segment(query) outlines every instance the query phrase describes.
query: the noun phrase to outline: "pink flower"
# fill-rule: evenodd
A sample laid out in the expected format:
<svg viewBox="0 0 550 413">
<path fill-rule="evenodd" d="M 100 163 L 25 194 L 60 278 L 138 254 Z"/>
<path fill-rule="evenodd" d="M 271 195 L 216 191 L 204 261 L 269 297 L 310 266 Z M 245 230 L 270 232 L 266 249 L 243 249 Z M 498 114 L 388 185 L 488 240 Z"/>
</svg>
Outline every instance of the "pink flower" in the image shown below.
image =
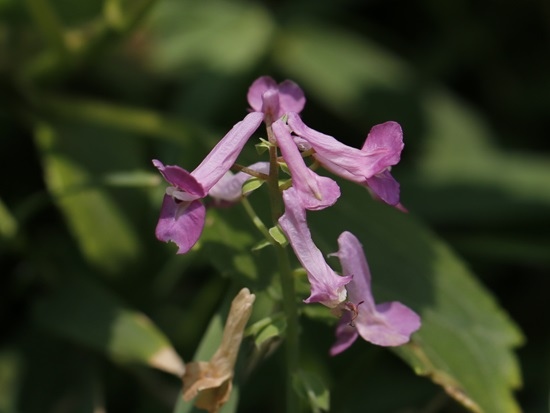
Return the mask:
<svg viewBox="0 0 550 413">
<path fill-rule="evenodd" d="M 292 138 L 288 126 L 280 119 L 272 124 L 273 133 L 276 139 L 278 146 L 292 176 L 292 184 L 303 208 L 310 210 L 319 210 L 333 205 L 340 196 L 340 189 L 335 181 L 327 177 L 320 176 L 307 167 L 298 148 Z"/>
<path fill-rule="evenodd" d="M 270 77 L 264 76 L 259 78 L 249 87 L 248 100 L 252 110 L 266 114 L 264 120 L 267 126 L 272 128 L 274 141 L 278 146 L 292 176 L 292 182 L 303 207 L 309 210 L 318 210 L 323 209 L 334 204 L 340 195 L 340 190 L 336 182 L 329 178 L 319 176 L 306 166 L 298 148 L 291 135 L 288 127 L 281 118 L 285 113 L 292 113 L 296 114 L 302 110 L 305 104 L 305 98 L 302 90 L 295 83 L 288 80 L 278 84 Z"/>
<path fill-rule="evenodd" d="M 356 340 L 359 334 L 364 340 L 380 346 L 398 346 L 408 342 L 412 333 L 418 330 L 421 324 L 420 317 L 408 307 L 396 301 L 379 304 L 375 304 L 371 289 L 371 276 L 368 265 L 361 246 L 357 238 L 349 232 L 343 232 L 338 239 L 339 251 L 335 255 L 340 259 L 343 273 L 354 277 L 346 286 L 349 301 L 340 307 L 346 311 L 342 317 L 336 330 L 337 340 L 330 351 L 333 356 L 347 349 Z"/>
<path fill-rule="evenodd" d="M 283 191 L 283 198 L 285 206 L 285 213 L 279 219 L 279 223 L 287 237 L 298 259 L 306 271 L 311 287 L 311 295 L 304 302 L 309 303 L 318 302 L 330 308 L 336 308 L 346 297 L 346 292 L 344 286 L 351 280 L 351 276 L 343 277 L 336 274 L 327 264 L 321 252 L 316 246 L 313 241 L 306 220 L 306 212 L 302 205 L 295 188 L 293 187 Z"/>
<path fill-rule="evenodd" d="M 305 150 L 312 148 L 315 152 L 313 156 L 328 170 L 341 177 L 360 184 L 370 189 L 376 197 L 391 205 L 399 206 L 399 185 L 390 174 L 390 168 L 399 162 L 401 152 L 404 146 L 402 129 L 397 122 L 387 122 L 373 127 L 369 133 L 365 142 L 361 149 L 350 147 L 341 143 L 331 136 L 319 132 L 307 127 L 296 113 L 288 113 L 288 124 L 293 132 L 298 137 L 296 141 Z"/>
<path fill-rule="evenodd" d="M 159 160 L 153 160 L 153 163 L 171 186 L 167 188 L 163 201 L 159 220 L 155 232 L 158 239 L 164 242 L 173 241 L 178 247 L 178 255 L 188 252 L 200 237 L 204 225 L 205 213 L 205 208 L 201 201 L 232 166 L 247 141 L 261 123 L 263 119 L 263 114 L 255 112 L 247 115 L 242 121 L 238 123 L 224 136 L 195 170 L 190 173 L 179 166 L 163 165 Z"/>
<path fill-rule="evenodd" d="M 266 124 L 269 125 L 286 113 L 291 112 L 300 113 L 305 105 L 305 97 L 303 92 L 297 84 L 289 80 L 286 80 L 278 84 L 270 77 L 264 76 L 255 80 L 249 89 L 247 96 L 249 104 L 254 111 L 264 113 L 266 117 Z"/>
</svg>

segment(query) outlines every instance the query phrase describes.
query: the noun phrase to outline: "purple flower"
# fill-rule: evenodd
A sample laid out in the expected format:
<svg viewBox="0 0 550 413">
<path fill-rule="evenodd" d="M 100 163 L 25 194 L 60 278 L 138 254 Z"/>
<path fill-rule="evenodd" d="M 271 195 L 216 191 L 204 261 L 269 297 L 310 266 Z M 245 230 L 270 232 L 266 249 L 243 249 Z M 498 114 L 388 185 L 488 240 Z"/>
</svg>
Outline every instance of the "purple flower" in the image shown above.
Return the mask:
<svg viewBox="0 0 550 413">
<path fill-rule="evenodd" d="M 341 306 L 346 311 L 342 317 L 336 330 L 337 340 L 330 351 L 333 356 L 347 349 L 356 339 L 359 335 L 365 340 L 380 346 L 397 346 L 408 342 L 412 333 L 419 329 L 421 324 L 419 315 L 406 306 L 397 301 L 375 304 L 371 289 L 371 276 L 368 265 L 361 246 L 357 238 L 349 232 L 343 232 L 338 239 L 339 251 L 335 254 L 340 259 L 343 273 L 353 277 L 352 281 L 347 284 L 348 302 Z"/>
<path fill-rule="evenodd" d="M 391 205 L 399 206 L 399 185 L 389 172 L 391 167 L 399 162 L 401 152 L 404 146 L 402 129 L 397 122 L 387 122 L 373 127 L 369 133 L 365 142 L 361 149 L 350 147 L 341 143 L 331 136 L 316 131 L 305 125 L 297 113 L 288 113 L 288 124 L 293 132 L 299 137 L 295 141 L 306 150 L 312 148 L 315 152 L 313 156 L 328 170 L 341 177 L 360 184 L 370 189 L 376 197 Z"/>
<path fill-rule="evenodd" d="M 351 280 L 351 276 L 343 277 L 336 274 L 327 264 L 321 252 L 316 246 L 313 241 L 306 220 L 306 212 L 302 205 L 295 188 L 293 187 L 283 191 L 283 198 L 285 206 L 285 213 L 279 219 L 279 223 L 287 237 L 298 259 L 306 271 L 311 287 L 311 295 L 303 302 L 308 303 L 318 302 L 330 308 L 336 308 L 346 297 L 346 291 L 344 287 Z"/>
<path fill-rule="evenodd" d="M 340 189 L 336 182 L 329 178 L 320 176 L 307 167 L 298 148 L 293 140 L 287 125 L 280 119 L 272 124 L 272 129 L 278 146 L 292 176 L 292 184 L 303 208 L 310 210 L 318 210 L 323 209 L 334 204 L 340 195 Z"/>
<path fill-rule="evenodd" d="M 171 186 L 167 188 L 163 201 L 159 220 L 155 232 L 158 239 L 164 242 L 173 241 L 178 247 L 178 254 L 186 253 L 196 243 L 202 232 L 205 216 L 205 208 L 201 201 L 232 166 L 247 141 L 261 123 L 263 119 L 263 114 L 255 112 L 247 115 L 242 121 L 238 123 L 224 136 L 195 170 L 190 173 L 179 166 L 163 165 L 159 160 L 153 160 L 153 163 Z"/>
<path fill-rule="evenodd" d="M 278 84 L 270 77 L 264 76 L 255 80 L 249 89 L 247 97 L 249 104 L 254 111 L 266 114 L 266 124 L 270 125 L 274 121 L 278 119 L 284 114 L 288 112 L 300 113 L 305 105 L 305 97 L 303 92 L 297 84 L 289 80 L 286 80 Z"/>
<path fill-rule="evenodd" d="M 245 182 L 252 177 L 250 174 L 241 171 L 234 174 L 230 171 L 227 171 L 221 179 L 212 187 L 208 193 L 208 195 L 216 201 L 216 203 L 228 203 L 230 204 L 238 201 L 243 197 L 242 187 Z M 249 169 L 262 174 L 269 174 L 270 167 L 269 162 L 258 162 L 246 167 Z"/>
</svg>

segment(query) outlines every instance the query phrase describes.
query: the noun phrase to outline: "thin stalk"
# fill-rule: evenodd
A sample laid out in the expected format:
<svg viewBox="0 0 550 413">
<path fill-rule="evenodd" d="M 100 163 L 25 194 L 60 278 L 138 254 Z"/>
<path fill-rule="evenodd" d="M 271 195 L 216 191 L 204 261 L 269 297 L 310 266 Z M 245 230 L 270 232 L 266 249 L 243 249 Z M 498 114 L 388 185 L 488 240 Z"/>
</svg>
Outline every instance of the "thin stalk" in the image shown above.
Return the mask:
<svg viewBox="0 0 550 413">
<path fill-rule="evenodd" d="M 281 283 L 283 295 L 283 308 L 285 313 L 287 325 L 286 334 L 286 362 L 288 375 L 286 386 L 286 413 L 298 413 L 300 409 L 298 396 L 293 385 L 293 380 L 297 375 L 299 368 L 299 335 L 297 307 L 295 297 L 294 281 L 287 250 L 277 243 L 275 246 L 280 273 Z"/>
<path fill-rule="evenodd" d="M 274 241 L 267 228 L 264 224 L 262 220 L 258 217 L 255 211 L 250 203 L 246 197 L 241 198 L 241 202 L 247 214 L 253 223 L 266 239 L 268 241 L 273 244 Z"/>
<path fill-rule="evenodd" d="M 283 296 L 283 307 L 286 318 L 287 325 L 286 332 L 286 364 L 288 376 L 286 386 L 286 413 L 298 413 L 300 408 L 298 397 L 293 386 L 293 379 L 298 372 L 299 366 L 299 340 L 298 315 L 295 297 L 294 279 L 287 250 L 276 242 L 274 245 L 279 266 L 281 284 Z M 283 209 L 282 200 L 278 184 L 278 175 L 277 150 L 271 126 L 267 125 L 267 132 L 269 140 L 272 144 L 269 149 L 270 161 L 270 173 L 268 181 L 272 217 L 274 225 L 277 225 L 278 221 Z"/>
<path fill-rule="evenodd" d="M 270 169 L 268 183 L 272 218 L 273 224 L 277 225 L 279 217 L 282 215 L 282 199 L 279 191 L 278 182 L 278 174 L 277 151 L 275 144 L 275 138 L 274 138 L 271 126 L 267 126 L 267 131 L 269 142 L 272 144 L 269 148 L 269 155 Z"/>
</svg>

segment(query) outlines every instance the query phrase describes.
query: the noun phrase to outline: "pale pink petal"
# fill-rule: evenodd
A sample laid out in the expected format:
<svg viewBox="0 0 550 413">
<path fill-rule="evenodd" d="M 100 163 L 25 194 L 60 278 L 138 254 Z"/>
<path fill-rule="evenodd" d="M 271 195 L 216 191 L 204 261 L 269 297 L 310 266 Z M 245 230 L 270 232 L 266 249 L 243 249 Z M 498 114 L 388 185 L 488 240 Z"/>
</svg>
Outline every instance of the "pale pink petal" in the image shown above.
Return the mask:
<svg viewBox="0 0 550 413">
<path fill-rule="evenodd" d="M 288 124 L 294 133 L 308 142 L 320 157 L 346 170 L 353 175 L 362 176 L 371 176 L 378 171 L 371 171 L 369 155 L 356 148 L 350 147 L 340 142 L 333 137 L 314 130 L 304 124 L 299 115 L 292 113 L 288 113 Z"/>
<path fill-rule="evenodd" d="M 306 166 L 300 152 L 290 134 L 288 128 L 281 119 L 272 124 L 272 128 L 282 155 L 291 173 L 293 186 L 296 190 L 302 205 L 305 209 L 312 210 L 321 210 L 334 204 L 340 195 L 340 191 L 339 187 L 335 181 L 329 178 L 320 176 Z"/>
<path fill-rule="evenodd" d="M 306 101 L 305 96 L 301 88 L 295 83 L 289 80 L 284 81 L 278 85 L 271 77 L 264 76 L 255 80 L 249 89 L 247 97 L 249 104 L 254 111 L 270 114 L 271 122 L 277 119 L 288 112 L 294 112 L 298 113 L 302 111 Z"/>
<path fill-rule="evenodd" d="M 264 119 L 266 124 L 270 124 L 281 116 L 281 110 L 280 106 L 279 93 L 277 89 L 271 89 L 266 91 L 263 96 L 262 111 L 265 115 Z"/>
<path fill-rule="evenodd" d="M 300 87 L 295 83 L 289 80 L 286 80 L 279 84 L 280 106 L 283 113 L 294 112 L 299 113 L 303 110 L 306 101 L 304 93 Z"/>
<path fill-rule="evenodd" d="M 155 232 L 157 239 L 164 242 L 173 241 L 178 247 L 177 254 L 184 254 L 190 250 L 200 237 L 205 221 L 205 208 L 201 201 L 197 200 L 189 202 L 176 202 L 170 195 L 165 195 L 162 204 L 159 220 Z"/>
<path fill-rule="evenodd" d="M 351 281 L 351 277 L 342 277 L 336 274 L 327 264 L 321 252 L 316 246 L 313 241 L 306 220 L 306 213 L 302 206 L 295 189 L 292 187 L 282 192 L 285 206 L 285 214 L 279 219 L 279 223 L 287 237 L 298 259 L 306 271 L 311 287 L 311 296 L 305 300 L 306 303 L 319 302 L 330 308 L 334 308 L 346 298 L 344 285 Z"/>
<path fill-rule="evenodd" d="M 361 150 L 343 144 L 332 137 L 321 133 L 306 126 L 297 114 L 288 113 L 288 124 L 297 136 L 296 141 L 305 148 L 309 146 L 315 150 L 314 156 L 323 167 L 342 178 L 355 182 L 368 188 L 379 198 L 391 205 L 397 206 L 399 202 L 399 185 L 390 174 L 388 168 L 398 163 L 403 146 L 403 137 L 400 125 L 395 122 L 387 122 L 383 124 L 374 126 L 371 130 Z M 302 143 L 305 140 L 307 144 Z"/>
<path fill-rule="evenodd" d="M 361 150 L 363 152 L 375 155 L 376 161 L 372 167 L 380 172 L 390 166 L 395 165 L 400 161 L 400 155 L 404 147 L 403 138 L 403 134 L 401 126 L 397 122 L 389 121 L 382 124 L 376 125 L 372 127 Z"/>
<path fill-rule="evenodd" d="M 271 89 L 276 90 L 278 87 L 276 82 L 271 77 L 267 76 L 262 76 L 254 81 L 250 87 L 248 91 L 247 98 L 249 104 L 252 109 L 257 112 L 261 112 L 263 104 L 263 97 L 264 93 Z"/>
<path fill-rule="evenodd" d="M 337 255 L 341 263 L 343 273 L 354 277 L 346 287 L 348 294 L 348 300 L 357 308 L 357 317 L 352 321 L 360 336 L 371 343 L 383 346 L 399 346 L 409 341 L 411 334 L 420 328 L 420 318 L 413 310 L 398 302 L 389 302 L 376 305 L 371 292 L 371 274 L 360 243 L 356 237 L 349 232 L 343 232 L 338 239 L 339 249 Z M 347 342 L 348 330 L 342 330 L 343 337 L 338 337 L 337 342 Z"/>
<path fill-rule="evenodd" d="M 350 312 L 346 312 L 341 318 L 336 328 L 336 341 L 333 345 L 330 350 L 330 354 L 334 356 L 344 351 L 352 345 L 358 337 L 358 333 L 356 328 L 350 325 L 352 316 Z"/>
<path fill-rule="evenodd" d="M 191 173 L 207 192 L 217 183 L 233 165 L 244 146 L 250 137 L 257 129 L 263 120 L 263 113 L 254 112 L 247 115 L 242 121 L 238 123 L 224 136 L 195 170 Z"/>
<path fill-rule="evenodd" d="M 337 253 L 333 254 L 339 258 L 343 275 L 352 275 L 353 279 L 348 286 L 348 300 L 356 305 L 361 302 L 360 310 L 367 310 L 371 312 L 375 310 L 375 305 L 371 290 L 371 273 L 359 240 L 350 232 L 346 231 L 339 236 L 338 241 L 339 249 Z"/>
<path fill-rule="evenodd" d="M 211 197 L 219 201 L 236 202 L 243 196 L 242 187 L 246 181 L 252 178 L 252 176 L 244 172 L 239 172 L 234 174 L 229 170 L 210 190 L 208 194 Z M 269 162 L 258 162 L 247 167 L 250 169 L 260 173 L 269 174 L 269 169 L 270 167 Z"/>
<path fill-rule="evenodd" d="M 376 311 L 371 313 L 364 311 L 359 305 L 359 314 L 354 322 L 360 336 L 365 340 L 377 345 L 384 346 L 398 346 L 406 343 L 410 341 L 410 336 L 421 327 L 420 317 L 411 309 L 399 302 L 394 301 L 376 305 Z"/>
</svg>

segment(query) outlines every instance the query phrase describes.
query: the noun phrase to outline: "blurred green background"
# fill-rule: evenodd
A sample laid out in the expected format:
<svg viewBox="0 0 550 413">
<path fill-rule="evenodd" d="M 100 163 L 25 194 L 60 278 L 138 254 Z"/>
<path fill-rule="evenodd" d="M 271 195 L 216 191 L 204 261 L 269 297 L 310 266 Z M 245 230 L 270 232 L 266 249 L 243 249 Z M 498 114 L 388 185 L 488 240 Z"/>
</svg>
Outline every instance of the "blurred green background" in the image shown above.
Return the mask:
<svg viewBox="0 0 550 413">
<path fill-rule="evenodd" d="M 170 412 L 179 387 L 177 380 L 142 366 L 157 349 L 174 347 L 185 360 L 191 359 L 205 328 L 232 282 L 247 278 L 247 254 L 230 270 L 201 251 L 175 257 L 173 245 L 160 244 L 153 236 L 164 184 L 150 163 L 153 158 L 192 169 L 223 134 L 247 113 L 246 90 L 258 75 L 295 80 L 305 91 L 308 102 L 302 116 L 308 125 L 358 147 L 372 125 L 388 120 L 398 121 L 404 129 L 406 146 L 401 163 L 392 170 L 402 187 L 402 202 L 415 216 L 452 247 L 520 327 L 526 342 L 518 351 L 524 385 L 516 394 L 519 405 L 528 413 L 548 412 L 550 381 L 550 142 L 548 138 L 550 98 L 550 3 L 544 0 L 514 1 L 297 0 L 293 1 L 152 0 L 0 0 L 0 326 L 0 412 L 84 412 L 105 407 L 108 412 Z M 334 411 L 407 412 L 457 412 L 464 411 L 427 380 L 418 378 L 392 354 L 365 346 L 320 368 L 336 390 L 349 364 L 360 360 L 366 367 L 332 395 Z M 283 374 L 277 370 L 278 352 L 253 376 L 255 383 L 243 391 L 243 411 L 280 411 Z M 333 333 L 311 320 L 304 346 L 329 348 Z M 227 229 L 236 252 L 252 235 Z M 253 147 L 243 157 L 253 159 Z M 143 321 L 143 312 L 154 322 Z"/>
</svg>

